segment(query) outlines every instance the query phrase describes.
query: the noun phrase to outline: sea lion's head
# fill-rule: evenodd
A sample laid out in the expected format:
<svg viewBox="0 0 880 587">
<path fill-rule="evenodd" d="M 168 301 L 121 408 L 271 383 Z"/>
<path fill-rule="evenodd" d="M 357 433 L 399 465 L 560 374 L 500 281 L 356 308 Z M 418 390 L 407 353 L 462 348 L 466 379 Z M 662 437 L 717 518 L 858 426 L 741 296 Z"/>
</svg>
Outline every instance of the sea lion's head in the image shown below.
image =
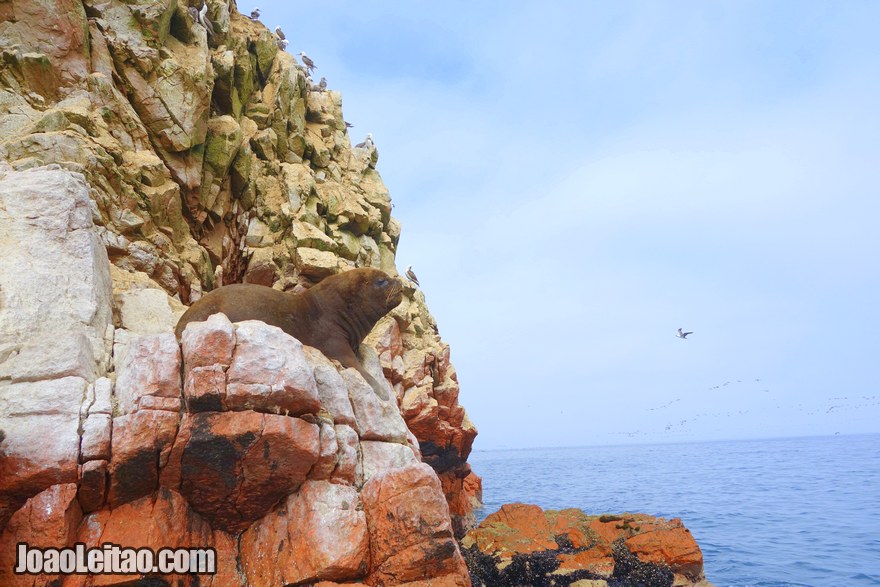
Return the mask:
<svg viewBox="0 0 880 587">
<path fill-rule="evenodd" d="M 400 280 L 391 277 L 383 271 L 366 268 L 353 270 L 359 273 L 358 278 L 361 284 L 360 291 L 365 300 L 381 317 L 400 304 L 403 298 L 403 285 Z"/>
<path fill-rule="evenodd" d="M 339 296 L 346 300 L 348 308 L 357 309 L 358 313 L 369 320 L 373 324 L 402 302 L 403 284 L 397 279 L 393 278 L 381 270 L 369 268 L 357 268 L 326 278 L 319 286 L 335 288 Z"/>
</svg>

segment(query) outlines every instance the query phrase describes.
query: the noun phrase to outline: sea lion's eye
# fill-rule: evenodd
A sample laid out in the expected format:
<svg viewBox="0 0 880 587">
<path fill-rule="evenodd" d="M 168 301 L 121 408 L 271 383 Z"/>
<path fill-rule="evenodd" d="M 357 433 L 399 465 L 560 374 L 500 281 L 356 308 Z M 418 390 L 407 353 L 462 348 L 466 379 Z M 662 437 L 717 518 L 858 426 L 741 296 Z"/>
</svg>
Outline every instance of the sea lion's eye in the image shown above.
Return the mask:
<svg viewBox="0 0 880 587">
<path fill-rule="evenodd" d="M 382 286 L 386 285 L 388 282 L 386 278 L 378 278 L 376 282 L 377 285 Z"/>
</svg>

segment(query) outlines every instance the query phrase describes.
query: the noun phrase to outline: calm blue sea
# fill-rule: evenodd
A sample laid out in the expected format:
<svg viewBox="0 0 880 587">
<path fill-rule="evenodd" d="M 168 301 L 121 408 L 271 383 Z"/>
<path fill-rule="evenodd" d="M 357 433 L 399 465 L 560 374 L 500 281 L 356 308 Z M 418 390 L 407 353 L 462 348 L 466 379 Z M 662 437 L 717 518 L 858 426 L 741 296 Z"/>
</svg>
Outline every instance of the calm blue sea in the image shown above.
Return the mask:
<svg viewBox="0 0 880 587">
<path fill-rule="evenodd" d="M 488 451 L 475 451 L 468 460 L 483 479 L 484 508 L 477 514 L 481 519 L 507 502 L 535 503 L 546 509 L 577 507 L 589 514 L 638 512 L 667 517 L 680 517 L 702 547 L 706 577 L 718 587 L 856 587 L 880 585 L 880 435 L 844 436 L 673 444 Z"/>
</svg>

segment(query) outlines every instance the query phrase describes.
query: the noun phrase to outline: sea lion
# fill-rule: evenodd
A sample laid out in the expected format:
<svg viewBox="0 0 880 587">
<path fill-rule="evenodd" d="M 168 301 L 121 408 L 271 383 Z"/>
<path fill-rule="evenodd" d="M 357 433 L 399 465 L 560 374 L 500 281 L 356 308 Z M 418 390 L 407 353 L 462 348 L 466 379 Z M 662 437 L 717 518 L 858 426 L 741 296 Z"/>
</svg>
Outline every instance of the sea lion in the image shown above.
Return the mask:
<svg viewBox="0 0 880 587">
<path fill-rule="evenodd" d="M 189 322 L 204 321 L 214 313 L 223 313 L 233 322 L 248 320 L 259 320 L 278 327 L 304 344 L 319 349 L 329 358 L 337 360 L 344 366 L 356 369 L 383 400 L 388 400 L 387 394 L 368 373 L 357 356 L 358 347 L 377 321 L 402 301 L 402 283 L 377 269 L 359 268 L 330 276 L 304 292 L 297 294 L 282 292 L 266 286 L 254 284 L 234 284 L 221 287 L 208 293 L 196 302 L 181 316 L 175 330 L 178 340 Z"/>
</svg>

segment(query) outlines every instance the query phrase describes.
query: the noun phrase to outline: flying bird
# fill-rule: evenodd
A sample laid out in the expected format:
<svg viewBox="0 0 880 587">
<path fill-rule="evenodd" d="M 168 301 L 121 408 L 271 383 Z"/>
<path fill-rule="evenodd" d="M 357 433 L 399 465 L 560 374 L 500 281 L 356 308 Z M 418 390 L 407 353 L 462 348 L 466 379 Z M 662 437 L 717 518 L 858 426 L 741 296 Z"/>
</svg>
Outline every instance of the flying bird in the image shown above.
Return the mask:
<svg viewBox="0 0 880 587">
<path fill-rule="evenodd" d="M 350 123 L 347 121 L 345 121 L 345 127 L 346 129 L 350 128 L 354 128 L 354 125 Z"/>
<path fill-rule="evenodd" d="M 682 339 L 686 339 L 688 335 L 693 334 L 693 332 L 683 332 L 682 328 L 678 328 L 676 336 Z"/>
<path fill-rule="evenodd" d="M 250 20 L 255 21 L 259 19 L 260 15 L 260 9 L 259 7 L 255 7 L 251 12 L 249 16 Z"/>
<path fill-rule="evenodd" d="M 372 149 L 374 146 L 374 144 L 371 133 L 368 133 L 366 137 L 365 141 L 357 144 L 354 148 L 367 149 Z"/>
<path fill-rule="evenodd" d="M 310 75 L 316 67 L 313 61 L 306 55 L 303 50 L 300 54 L 303 63 L 307 69 Z"/>
<path fill-rule="evenodd" d="M 420 287 L 420 284 L 415 274 L 412 270 L 412 265 L 408 266 L 405 273 L 408 279 Z M 369 134 L 368 137 L 370 136 Z"/>
<path fill-rule="evenodd" d="M 275 31 L 274 29 L 275 34 L 279 39 L 283 40 L 287 39 L 285 35 L 280 27 L 281 26 L 276 26 Z"/>
</svg>

